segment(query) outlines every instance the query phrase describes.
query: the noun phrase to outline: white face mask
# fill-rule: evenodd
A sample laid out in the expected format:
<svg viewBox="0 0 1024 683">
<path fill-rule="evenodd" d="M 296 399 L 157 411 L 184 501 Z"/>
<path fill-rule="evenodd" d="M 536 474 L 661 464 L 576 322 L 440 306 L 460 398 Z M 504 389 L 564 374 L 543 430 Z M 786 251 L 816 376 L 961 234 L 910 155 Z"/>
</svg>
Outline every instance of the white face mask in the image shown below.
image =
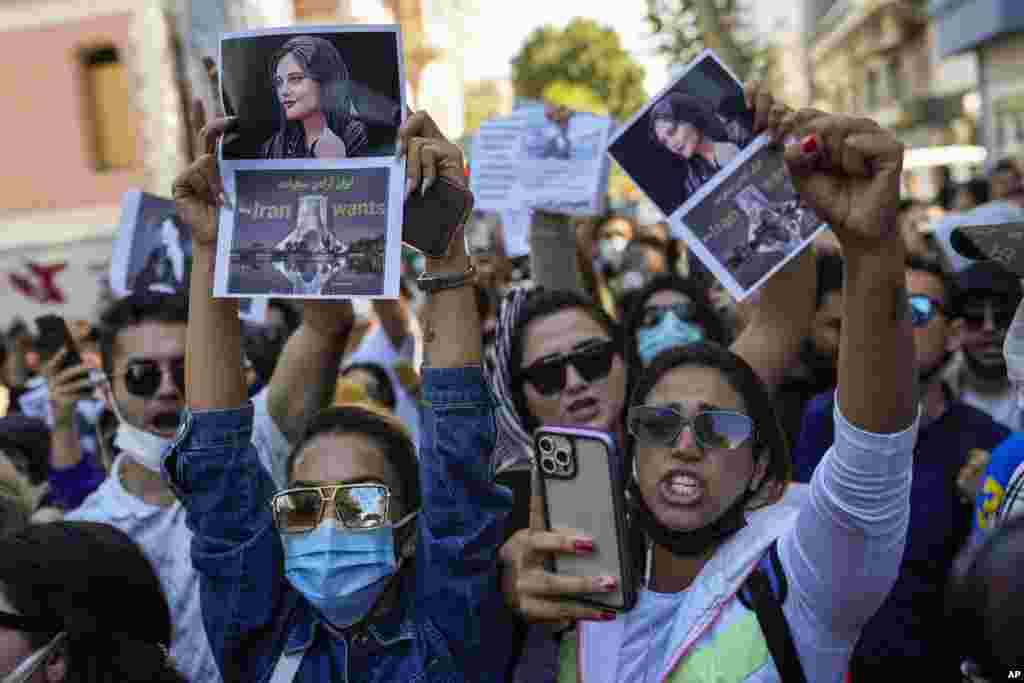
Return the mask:
<svg viewBox="0 0 1024 683">
<path fill-rule="evenodd" d="M 1024 407 L 1024 301 L 1022 301 L 1017 310 L 1004 342 L 1003 352 L 1006 363 L 1008 378 L 1016 393 L 1019 406 Z"/>
<path fill-rule="evenodd" d="M 110 392 L 110 404 L 118 420 L 118 426 L 114 441 L 114 445 L 148 470 L 160 475 L 162 456 L 173 443 L 173 438 L 163 437 L 130 424 L 121 413 L 112 389 L 108 383 L 108 388 Z"/>
</svg>

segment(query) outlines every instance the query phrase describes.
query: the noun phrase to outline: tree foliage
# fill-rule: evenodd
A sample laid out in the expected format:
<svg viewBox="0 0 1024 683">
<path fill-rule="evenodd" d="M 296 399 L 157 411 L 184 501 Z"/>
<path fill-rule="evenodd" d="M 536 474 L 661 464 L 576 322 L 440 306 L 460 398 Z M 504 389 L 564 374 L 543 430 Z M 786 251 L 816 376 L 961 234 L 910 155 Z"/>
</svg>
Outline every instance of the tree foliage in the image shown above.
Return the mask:
<svg viewBox="0 0 1024 683">
<path fill-rule="evenodd" d="M 606 112 L 621 120 L 631 115 L 645 103 L 647 96 L 643 86 L 644 70 L 622 46 L 618 34 L 611 28 L 602 26 L 593 20 L 575 18 L 562 30 L 548 25 L 534 30 L 512 62 L 512 79 L 517 95 L 528 98 L 543 99 L 574 108 L 591 110 L 600 105 L 599 113 Z"/>
<path fill-rule="evenodd" d="M 656 41 L 656 52 L 676 64 L 684 64 L 694 59 L 703 49 L 710 48 L 743 80 L 763 77 L 768 66 L 769 52 L 758 44 L 754 31 L 742 17 L 746 9 L 744 0 L 645 0 L 647 8 L 646 20 Z"/>
</svg>

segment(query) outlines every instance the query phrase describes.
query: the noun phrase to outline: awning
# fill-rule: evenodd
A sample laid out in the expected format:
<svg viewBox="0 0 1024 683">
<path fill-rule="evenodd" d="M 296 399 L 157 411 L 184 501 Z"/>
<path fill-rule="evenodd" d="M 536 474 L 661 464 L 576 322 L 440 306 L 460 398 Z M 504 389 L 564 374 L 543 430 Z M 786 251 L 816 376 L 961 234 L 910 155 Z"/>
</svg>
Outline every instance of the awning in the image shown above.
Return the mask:
<svg viewBox="0 0 1024 683">
<path fill-rule="evenodd" d="M 947 57 L 973 49 L 1002 35 L 1024 30 L 1024 0 L 931 0 L 928 9 L 929 14 L 936 23 L 936 31 L 938 52 L 941 57 Z"/>
</svg>

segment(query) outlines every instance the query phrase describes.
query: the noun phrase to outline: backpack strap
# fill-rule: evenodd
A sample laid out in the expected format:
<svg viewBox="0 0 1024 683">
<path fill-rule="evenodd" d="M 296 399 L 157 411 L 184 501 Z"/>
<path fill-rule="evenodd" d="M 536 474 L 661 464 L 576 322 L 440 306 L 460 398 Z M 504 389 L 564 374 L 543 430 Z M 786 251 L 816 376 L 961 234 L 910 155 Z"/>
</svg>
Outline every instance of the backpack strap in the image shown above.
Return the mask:
<svg viewBox="0 0 1024 683">
<path fill-rule="evenodd" d="M 748 577 L 739 594 L 741 602 L 755 613 L 767 644 L 768 649 L 784 683 L 807 683 L 789 626 L 782 609 L 788 589 L 785 575 L 778 554 L 776 542 L 773 542 L 769 550 Z"/>
</svg>

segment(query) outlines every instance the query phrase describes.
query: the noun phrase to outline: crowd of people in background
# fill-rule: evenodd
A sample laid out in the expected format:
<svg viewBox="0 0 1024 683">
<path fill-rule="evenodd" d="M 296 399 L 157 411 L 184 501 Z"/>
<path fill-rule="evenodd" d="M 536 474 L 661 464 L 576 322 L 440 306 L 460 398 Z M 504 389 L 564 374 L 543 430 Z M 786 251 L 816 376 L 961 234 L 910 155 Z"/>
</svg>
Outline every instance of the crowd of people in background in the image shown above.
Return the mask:
<svg viewBox="0 0 1024 683">
<path fill-rule="evenodd" d="M 193 279 L 183 292 L 144 292 L 111 302 L 100 318 L 71 326 L 83 364 L 63 368 L 64 352 L 43 356 L 26 321 L 9 321 L 0 352 L 0 671 L 4 681 L 581 681 L 879 681 L 905 671 L 922 680 L 996 680 L 1024 662 L 1024 519 L 1024 397 L 1024 292 L 1019 278 L 993 263 L 964 260 L 949 243 L 956 225 L 1024 221 L 1024 169 L 1012 158 L 995 164 L 988 176 L 957 185 L 946 175 L 932 203 L 899 198 L 902 147 L 880 127 L 836 116 L 790 112 L 762 92 L 755 100 L 755 133 L 819 135 L 828 153 L 812 158 L 785 151 L 797 190 L 832 226 L 746 303 L 734 303 L 663 221 L 641 222 L 625 211 L 583 220 L 537 212 L 532 221 L 528 259 L 511 261 L 496 238 L 489 253 L 469 256 L 459 240 L 448 259 L 426 261 L 425 272 L 443 279 L 476 267 L 475 284 L 422 292 L 410 274 L 395 301 L 375 301 L 364 315 L 344 301 L 271 302 L 265 323 L 240 323 L 235 302 L 211 298 L 219 176 L 214 155 L 199 158 L 174 185 L 179 217 L 193 227 Z M 642 591 L 635 609 L 619 614 L 570 599 L 612 589 L 611 577 L 572 578 L 550 572 L 552 556 L 592 552 L 586 530 L 546 530 L 536 517 L 531 435 L 546 424 L 606 431 L 615 441 Z M 424 113 L 408 117 L 401 138 L 414 179 L 462 168 L 461 154 Z M 746 597 L 750 571 L 769 576 L 778 623 L 766 627 L 764 602 Z M 844 150 L 866 159 L 869 176 L 841 163 Z M 231 127 L 219 119 L 204 130 L 203 145 Z"/>
</svg>

